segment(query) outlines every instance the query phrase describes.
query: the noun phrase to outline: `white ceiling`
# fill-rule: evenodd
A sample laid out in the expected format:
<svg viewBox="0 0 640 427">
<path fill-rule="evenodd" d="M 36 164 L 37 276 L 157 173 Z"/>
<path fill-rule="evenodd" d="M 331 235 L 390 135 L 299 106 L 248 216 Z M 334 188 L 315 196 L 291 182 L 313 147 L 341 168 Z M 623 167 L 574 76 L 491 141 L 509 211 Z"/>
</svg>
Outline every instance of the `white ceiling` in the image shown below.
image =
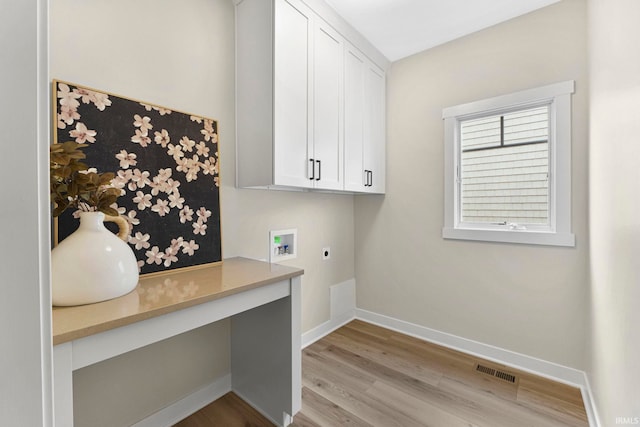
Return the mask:
<svg viewBox="0 0 640 427">
<path fill-rule="evenodd" d="M 394 61 L 518 16 L 559 1 L 560 0 L 325 0 L 347 21 L 386 56 L 389 60 Z"/>
</svg>

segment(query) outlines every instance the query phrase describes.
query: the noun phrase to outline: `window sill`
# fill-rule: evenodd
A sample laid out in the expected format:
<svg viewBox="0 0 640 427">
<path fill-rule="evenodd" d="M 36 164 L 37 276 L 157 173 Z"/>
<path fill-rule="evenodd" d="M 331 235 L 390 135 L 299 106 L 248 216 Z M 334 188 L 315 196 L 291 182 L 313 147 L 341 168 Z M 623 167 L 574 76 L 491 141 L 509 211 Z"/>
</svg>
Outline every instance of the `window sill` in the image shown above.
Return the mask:
<svg viewBox="0 0 640 427">
<path fill-rule="evenodd" d="M 441 236 L 445 239 L 451 239 L 493 242 L 509 243 L 556 246 L 575 247 L 575 235 L 571 233 L 528 231 L 494 230 L 465 229 L 447 228 L 443 228 Z"/>
</svg>

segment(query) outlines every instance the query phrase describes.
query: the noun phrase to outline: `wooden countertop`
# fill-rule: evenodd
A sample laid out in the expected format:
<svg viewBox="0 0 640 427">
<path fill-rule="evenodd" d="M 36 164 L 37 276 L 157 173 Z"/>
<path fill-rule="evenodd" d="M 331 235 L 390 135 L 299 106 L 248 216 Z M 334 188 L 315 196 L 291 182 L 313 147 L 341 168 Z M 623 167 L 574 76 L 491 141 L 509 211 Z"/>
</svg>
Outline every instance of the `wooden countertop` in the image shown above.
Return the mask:
<svg viewBox="0 0 640 427">
<path fill-rule="evenodd" d="M 179 310 L 301 275 L 305 272 L 301 269 L 242 258 L 230 258 L 217 265 L 147 277 L 142 277 L 136 289 L 127 295 L 111 300 L 99 303 L 72 307 L 54 307 L 52 315 L 53 325 L 53 345 L 59 344 Z"/>
</svg>

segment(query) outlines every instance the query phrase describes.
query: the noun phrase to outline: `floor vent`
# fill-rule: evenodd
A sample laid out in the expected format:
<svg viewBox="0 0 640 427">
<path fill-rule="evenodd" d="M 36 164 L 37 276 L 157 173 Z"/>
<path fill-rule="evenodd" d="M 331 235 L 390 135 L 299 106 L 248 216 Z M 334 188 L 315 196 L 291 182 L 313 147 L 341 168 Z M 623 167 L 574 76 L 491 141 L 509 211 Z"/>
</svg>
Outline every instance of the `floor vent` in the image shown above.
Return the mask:
<svg viewBox="0 0 640 427">
<path fill-rule="evenodd" d="M 486 366 L 480 364 L 476 364 L 475 370 L 478 372 L 489 375 L 502 380 L 515 384 L 517 379 L 515 375 L 502 371 Z"/>
</svg>

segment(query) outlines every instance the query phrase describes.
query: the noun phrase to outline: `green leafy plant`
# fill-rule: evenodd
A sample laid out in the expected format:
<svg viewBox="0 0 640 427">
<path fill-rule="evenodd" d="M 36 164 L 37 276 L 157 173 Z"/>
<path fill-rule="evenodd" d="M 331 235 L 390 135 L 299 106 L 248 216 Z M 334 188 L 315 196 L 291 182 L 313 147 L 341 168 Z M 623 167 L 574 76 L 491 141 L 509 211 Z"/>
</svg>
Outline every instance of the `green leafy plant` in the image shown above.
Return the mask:
<svg viewBox="0 0 640 427">
<path fill-rule="evenodd" d="M 118 212 L 110 206 L 116 202 L 121 193 L 121 190 L 110 186 L 111 182 L 115 175 L 111 172 L 103 173 L 93 172 L 82 160 L 87 157 L 82 150 L 88 145 L 72 141 L 68 141 L 60 144 L 54 144 L 50 146 L 50 195 L 54 208 L 52 214 L 56 218 L 68 208 L 75 208 L 84 211 L 100 211 L 107 215 L 118 216 Z"/>
</svg>

